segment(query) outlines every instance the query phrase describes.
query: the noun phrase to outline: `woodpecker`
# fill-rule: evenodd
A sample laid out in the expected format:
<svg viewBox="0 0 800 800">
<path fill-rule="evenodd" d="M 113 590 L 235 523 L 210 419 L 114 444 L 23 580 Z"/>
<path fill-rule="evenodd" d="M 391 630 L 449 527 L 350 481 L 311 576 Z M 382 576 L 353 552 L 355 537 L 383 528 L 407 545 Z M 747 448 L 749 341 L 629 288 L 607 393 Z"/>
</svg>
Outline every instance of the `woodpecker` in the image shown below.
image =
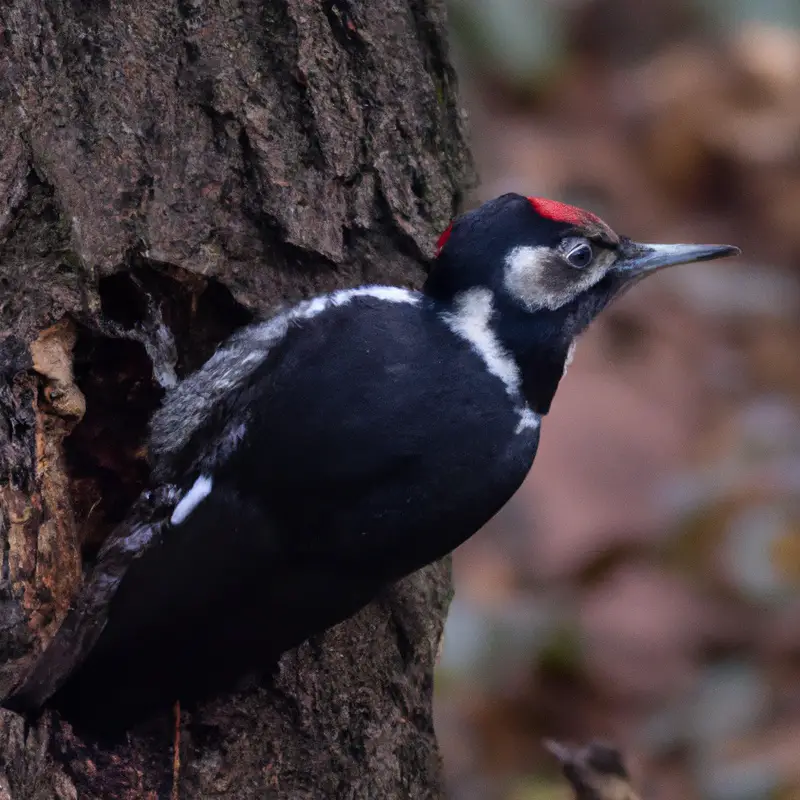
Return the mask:
<svg viewBox="0 0 800 800">
<path fill-rule="evenodd" d="M 639 244 L 616 234 L 594 214 L 551 200 L 506 194 L 458 217 L 439 239 L 437 255 L 421 292 L 390 286 L 367 286 L 315 297 L 236 333 L 196 372 L 173 389 L 151 421 L 149 442 L 155 510 L 160 536 L 130 564 L 108 604 L 106 624 L 86 658 L 51 699 L 54 706 L 91 724 L 113 721 L 127 725 L 179 699 L 185 705 L 234 685 L 242 676 L 273 664 L 280 654 L 357 612 L 390 584 L 449 553 L 484 525 L 515 493 L 533 465 L 541 429 L 577 337 L 612 300 L 643 277 L 665 267 L 738 254 L 735 246 Z"/>
</svg>

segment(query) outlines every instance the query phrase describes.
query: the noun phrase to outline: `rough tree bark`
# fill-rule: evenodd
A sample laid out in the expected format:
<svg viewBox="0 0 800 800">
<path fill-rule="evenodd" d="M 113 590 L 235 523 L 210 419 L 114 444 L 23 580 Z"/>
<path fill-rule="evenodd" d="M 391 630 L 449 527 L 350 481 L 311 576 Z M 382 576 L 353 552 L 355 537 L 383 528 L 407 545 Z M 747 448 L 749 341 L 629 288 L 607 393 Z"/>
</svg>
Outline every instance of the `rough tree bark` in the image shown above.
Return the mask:
<svg viewBox="0 0 800 800">
<path fill-rule="evenodd" d="M 444 0 L 4 0 L 0 10 L 0 700 L 25 682 L 78 594 L 100 544 L 136 500 L 149 475 L 143 444 L 147 420 L 169 384 L 202 362 L 227 333 L 281 301 L 367 281 L 418 285 L 432 238 L 447 222 L 471 173 L 446 45 Z M 431 718 L 432 670 L 450 590 L 448 565 L 443 562 L 410 577 L 354 618 L 284 657 L 274 681 L 213 702 L 181 720 L 178 785 L 181 798 L 418 798 L 439 796 L 439 765 Z M 132 733 L 126 743 L 107 748 L 79 739 L 69 725 L 48 712 L 34 720 L 0 709 L 0 798 L 168 797 L 173 789 L 173 727 L 168 718 Z"/>
</svg>

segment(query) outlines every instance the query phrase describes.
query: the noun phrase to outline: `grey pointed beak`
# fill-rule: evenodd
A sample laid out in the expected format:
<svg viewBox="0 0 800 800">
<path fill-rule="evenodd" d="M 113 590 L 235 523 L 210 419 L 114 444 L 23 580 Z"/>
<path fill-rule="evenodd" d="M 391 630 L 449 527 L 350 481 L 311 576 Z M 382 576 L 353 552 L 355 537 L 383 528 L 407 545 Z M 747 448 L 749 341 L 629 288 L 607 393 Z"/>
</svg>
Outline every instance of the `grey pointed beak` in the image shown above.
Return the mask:
<svg viewBox="0 0 800 800">
<path fill-rule="evenodd" d="M 646 244 L 627 241 L 621 247 L 621 256 L 614 266 L 613 271 L 625 280 L 639 278 L 670 266 L 715 259 L 739 255 L 741 251 L 738 247 L 727 245 L 665 244 Z"/>
</svg>

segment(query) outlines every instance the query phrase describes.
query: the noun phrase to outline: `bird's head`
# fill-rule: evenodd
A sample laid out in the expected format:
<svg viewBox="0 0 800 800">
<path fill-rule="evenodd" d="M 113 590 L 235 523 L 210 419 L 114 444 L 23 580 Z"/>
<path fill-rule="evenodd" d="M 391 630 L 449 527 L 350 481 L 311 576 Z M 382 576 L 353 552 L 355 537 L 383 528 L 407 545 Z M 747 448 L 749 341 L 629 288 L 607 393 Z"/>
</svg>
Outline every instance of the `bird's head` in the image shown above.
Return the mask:
<svg viewBox="0 0 800 800">
<path fill-rule="evenodd" d="M 594 214 L 559 202 L 509 193 L 492 200 L 456 219 L 439 239 L 437 256 L 425 287 L 426 294 L 441 302 L 450 302 L 466 291 L 477 288 L 490 289 L 498 309 L 512 309 L 550 319 L 550 326 L 559 327 L 571 337 L 581 332 L 610 301 L 642 278 L 666 267 L 739 254 L 738 248 L 726 245 L 664 244 L 642 244 L 619 235 Z"/>
</svg>

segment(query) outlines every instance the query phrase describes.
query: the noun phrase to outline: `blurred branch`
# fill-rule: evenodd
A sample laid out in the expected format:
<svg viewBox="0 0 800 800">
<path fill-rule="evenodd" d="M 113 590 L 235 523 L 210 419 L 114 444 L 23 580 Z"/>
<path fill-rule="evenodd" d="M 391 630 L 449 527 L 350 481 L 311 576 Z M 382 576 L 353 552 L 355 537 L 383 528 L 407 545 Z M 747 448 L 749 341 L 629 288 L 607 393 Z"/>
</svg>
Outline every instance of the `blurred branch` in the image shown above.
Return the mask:
<svg viewBox="0 0 800 800">
<path fill-rule="evenodd" d="M 594 741 L 583 747 L 573 747 L 547 739 L 544 743 L 547 750 L 555 756 L 561 764 L 562 772 L 574 791 L 576 800 L 640 800 L 640 796 L 631 786 L 629 774 L 623 762 L 620 752 L 610 744 Z"/>
</svg>

